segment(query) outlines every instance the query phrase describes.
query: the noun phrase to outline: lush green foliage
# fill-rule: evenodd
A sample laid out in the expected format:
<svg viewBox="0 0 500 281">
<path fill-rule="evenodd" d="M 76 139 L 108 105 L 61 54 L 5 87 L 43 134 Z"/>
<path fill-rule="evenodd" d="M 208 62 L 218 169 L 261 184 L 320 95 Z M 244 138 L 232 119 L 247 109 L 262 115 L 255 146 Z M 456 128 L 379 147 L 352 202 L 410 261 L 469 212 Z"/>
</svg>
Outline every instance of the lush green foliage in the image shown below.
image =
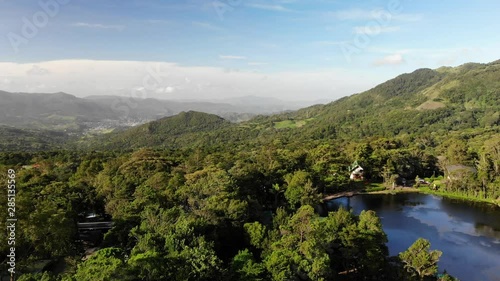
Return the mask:
<svg viewBox="0 0 500 281">
<path fill-rule="evenodd" d="M 388 257 L 385 234 L 374 212 L 366 211 L 356 216 L 344 209 L 320 218 L 316 210 L 325 195 L 355 189 L 364 183 L 349 181 L 349 167 L 356 159 L 364 169 L 366 181 L 388 186 L 404 180 L 411 185 L 417 177 L 429 179 L 429 189 L 496 201 L 500 196 L 500 147 L 498 75 L 499 62 L 485 65 L 466 65 L 455 69 L 421 70 L 398 77 L 371 90 L 324 106 L 316 106 L 293 113 L 268 117 L 260 116 L 246 123 L 232 124 L 215 115 L 187 112 L 98 139 L 80 140 L 79 146 L 96 150 L 59 150 L 55 152 L 0 152 L 0 180 L 4 181 L 9 167 L 16 170 L 18 215 L 19 225 L 16 244 L 20 271 L 27 272 L 29 264 L 36 260 L 77 257 L 78 265 L 69 263 L 61 273 L 53 276 L 46 273 L 28 274 L 20 278 L 47 280 L 409 280 L 426 276 L 433 280 L 438 253 L 430 251 L 425 241 L 420 240 L 398 257 Z M 99 250 L 83 262 L 79 258 L 88 246 L 78 240 L 77 222 L 88 212 L 110 215 L 114 226 L 104 237 Z M 0 253 L 7 253 L 6 237 L 0 236 Z M 0 204 L 6 206 L 6 197 L 0 197 Z M 7 217 L 3 207 L 0 215 Z"/>
<path fill-rule="evenodd" d="M 105 236 L 100 250 L 75 266 L 67 265 L 63 274 L 43 277 L 67 280 L 328 280 L 400 280 L 404 274 L 402 264 L 394 265 L 388 261 L 386 239 L 379 220 L 372 211 L 364 212 L 358 217 L 345 210 L 330 213 L 325 219 L 318 216 L 313 207 L 320 205 L 320 185 L 328 192 L 344 190 L 350 185 L 346 177 L 325 177 L 325 171 L 334 171 L 348 161 L 345 155 L 325 145 L 298 149 L 276 148 L 271 144 L 265 148 L 243 151 L 161 150 L 143 149 L 128 153 L 23 153 L 2 155 L 2 176 L 8 167 L 17 169 L 18 194 L 16 200 L 20 225 L 17 244 L 20 272 L 26 270 L 31 261 L 81 255 L 86 246 L 77 240 L 75 222 L 81 219 L 81 214 L 88 212 L 109 213 L 115 224 Z M 22 278 L 43 278 L 38 275 L 27 275 Z"/>
<path fill-rule="evenodd" d="M 405 267 L 412 275 L 422 279 L 427 276 L 434 276 L 437 272 L 437 263 L 439 259 L 443 252 L 436 250 L 430 250 L 430 243 L 427 239 L 419 238 L 414 244 L 409 247 L 409 249 L 399 254 L 399 256 L 405 265 Z"/>
<path fill-rule="evenodd" d="M 0 145 L 1 151 L 37 151 L 54 149 L 58 148 L 62 148 L 64 143 L 68 142 L 71 138 L 63 133 L 50 131 L 38 130 L 29 130 L 10 127 L 0 126 Z"/>
<path fill-rule="evenodd" d="M 168 117 L 139 126 L 126 131 L 98 137 L 97 141 L 99 147 L 110 149 L 134 149 L 142 147 L 176 147 L 186 145 L 185 141 L 196 142 L 197 135 L 204 132 L 214 131 L 230 126 L 229 122 L 218 116 L 204 113 L 190 111 L 184 112 L 174 116 Z M 181 140 L 176 140 L 181 136 Z"/>
</svg>

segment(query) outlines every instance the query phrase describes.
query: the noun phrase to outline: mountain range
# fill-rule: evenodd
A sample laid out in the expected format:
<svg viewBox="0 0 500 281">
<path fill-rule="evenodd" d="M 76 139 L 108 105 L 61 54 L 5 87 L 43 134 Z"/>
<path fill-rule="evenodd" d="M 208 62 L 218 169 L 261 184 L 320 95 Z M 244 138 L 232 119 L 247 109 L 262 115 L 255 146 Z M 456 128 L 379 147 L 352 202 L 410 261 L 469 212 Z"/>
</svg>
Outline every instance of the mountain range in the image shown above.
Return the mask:
<svg viewBox="0 0 500 281">
<path fill-rule="evenodd" d="M 117 132 L 101 137 L 98 147 L 105 149 L 124 149 L 151 146 L 175 148 L 189 146 L 252 142 L 260 139 L 283 138 L 305 141 L 319 139 L 359 140 L 372 137 L 387 137 L 419 135 L 424 136 L 444 137 L 454 133 L 465 133 L 469 130 L 498 132 L 500 123 L 500 60 L 486 64 L 470 63 L 455 67 L 443 67 L 436 69 L 419 69 L 414 72 L 400 75 L 365 92 L 346 97 L 325 105 L 317 105 L 290 112 L 266 116 L 258 116 L 248 121 L 237 123 L 221 122 L 214 116 L 206 113 L 192 112 L 183 113 L 175 117 L 166 118 L 122 132 Z M 200 131 L 199 120 L 206 125 Z M 155 128 L 165 128 L 158 130 L 149 130 L 153 123 Z M 198 120 L 196 124 L 191 123 L 192 118 Z"/>
<path fill-rule="evenodd" d="M 101 149 L 126 149 L 144 147 L 179 147 L 234 144 L 256 141 L 275 137 L 299 140 L 332 139 L 347 140 L 371 137 L 389 137 L 411 135 L 426 135 L 443 136 L 455 132 L 459 133 L 485 130 L 498 132 L 500 121 L 500 60 L 485 64 L 470 63 L 455 67 L 443 67 L 436 69 L 418 69 L 411 73 L 402 74 L 371 89 L 324 105 L 316 105 L 293 111 L 285 111 L 272 115 L 260 115 L 243 122 L 234 123 L 225 120 L 246 119 L 259 112 L 255 110 L 244 117 L 239 114 L 231 115 L 233 111 L 242 110 L 245 105 L 254 106 L 248 98 L 239 100 L 241 106 L 225 103 L 160 101 L 151 99 L 139 100 L 129 100 L 107 96 L 95 96 L 82 99 L 63 93 L 47 95 L 0 92 L 1 103 L 0 123 L 18 128 L 64 130 L 75 132 L 107 120 L 110 133 L 76 138 L 78 147 Z M 154 119 L 154 121 L 128 129 L 120 125 L 120 119 L 138 123 Z M 28 131 L 23 134 L 34 134 L 33 139 L 41 134 Z M 46 147 L 48 142 L 44 140 L 42 147 Z M 57 141 L 62 141 L 58 135 Z"/>
<path fill-rule="evenodd" d="M 234 122 L 247 120 L 258 114 L 271 114 L 301 108 L 300 104 L 282 101 L 277 99 L 265 98 L 251 96 L 214 101 L 198 101 L 194 100 L 180 101 L 174 100 L 140 99 L 131 97 L 111 96 L 90 96 L 82 99 L 66 93 L 43 94 L 39 93 L 13 93 L 0 91 L 0 125 L 9 126 L 19 128 L 59 131 L 74 133 L 111 129 L 133 126 L 191 110 L 215 114 Z"/>
</svg>

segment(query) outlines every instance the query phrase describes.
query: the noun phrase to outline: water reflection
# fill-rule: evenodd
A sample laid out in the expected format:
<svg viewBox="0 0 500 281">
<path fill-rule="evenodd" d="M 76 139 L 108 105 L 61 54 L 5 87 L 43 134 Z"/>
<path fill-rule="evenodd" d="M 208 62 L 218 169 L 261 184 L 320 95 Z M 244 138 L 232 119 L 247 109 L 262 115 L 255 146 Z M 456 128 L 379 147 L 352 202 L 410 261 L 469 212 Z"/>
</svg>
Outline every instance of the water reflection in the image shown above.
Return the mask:
<svg viewBox="0 0 500 281">
<path fill-rule="evenodd" d="M 478 222 L 475 224 L 475 228 L 476 232 L 477 233 L 481 236 L 484 236 L 496 238 L 496 242 L 495 240 L 494 243 L 499 244 L 500 242 L 500 229 L 496 228 L 493 226 Z"/>
<path fill-rule="evenodd" d="M 492 205 L 473 203 L 459 200 L 445 199 L 436 196 L 413 193 L 391 195 L 362 195 L 349 198 L 339 198 L 326 203 L 327 210 L 335 210 L 342 206 L 349 209 L 358 214 L 365 209 L 375 210 L 381 219 L 389 240 L 388 244 L 390 255 L 396 255 L 400 252 L 406 250 L 417 238 L 422 237 L 430 240 L 433 248 L 443 251 L 439 266 L 462 280 L 500 280 L 500 217 L 500 208 Z"/>
</svg>

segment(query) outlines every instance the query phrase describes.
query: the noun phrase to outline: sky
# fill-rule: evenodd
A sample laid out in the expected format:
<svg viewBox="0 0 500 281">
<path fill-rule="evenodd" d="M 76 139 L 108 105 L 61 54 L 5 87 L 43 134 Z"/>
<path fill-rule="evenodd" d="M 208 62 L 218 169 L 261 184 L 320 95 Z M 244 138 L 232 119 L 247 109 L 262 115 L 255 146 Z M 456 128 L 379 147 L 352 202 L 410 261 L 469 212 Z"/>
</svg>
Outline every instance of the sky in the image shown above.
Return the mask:
<svg viewBox="0 0 500 281">
<path fill-rule="evenodd" d="M 500 59 L 500 23 L 499 19 L 500 1 L 494 0 L 418 0 L 370 0 L 352 1 L 330 0 L 180 0 L 172 1 L 128 0 L 0 0 L 0 90 L 15 92 L 66 92 L 77 96 L 114 95 L 169 99 L 213 99 L 254 95 L 291 100 L 332 100 L 363 91 L 403 73 L 411 72 L 419 68 L 437 68 L 441 66 L 455 66 L 468 62 L 485 63 Z"/>
</svg>

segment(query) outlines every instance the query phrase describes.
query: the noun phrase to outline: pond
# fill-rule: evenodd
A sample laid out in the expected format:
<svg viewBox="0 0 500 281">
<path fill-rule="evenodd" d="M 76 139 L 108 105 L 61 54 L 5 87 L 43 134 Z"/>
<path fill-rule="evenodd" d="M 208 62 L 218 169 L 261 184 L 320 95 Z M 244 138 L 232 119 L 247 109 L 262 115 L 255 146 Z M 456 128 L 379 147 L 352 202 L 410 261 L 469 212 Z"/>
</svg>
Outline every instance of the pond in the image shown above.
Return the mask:
<svg viewBox="0 0 500 281">
<path fill-rule="evenodd" d="M 391 255 L 395 255 L 407 249 L 419 236 L 431 241 L 431 249 L 437 249 L 443 252 L 439 264 L 440 271 L 444 270 L 463 281 L 500 281 L 500 207 L 489 204 L 472 202 L 416 193 L 401 193 L 396 195 L 384 194 L 373 194 L 359 195 L 349 198 L 339 198 L 326 202 L 327 210 L 335 210 L 340 206 L 351 208 L 355 214 L 359 214 L 362 210 L 374 210 L 381 219 L 385 231 L 388 237 L 388 247 Z"/>
</svg>

